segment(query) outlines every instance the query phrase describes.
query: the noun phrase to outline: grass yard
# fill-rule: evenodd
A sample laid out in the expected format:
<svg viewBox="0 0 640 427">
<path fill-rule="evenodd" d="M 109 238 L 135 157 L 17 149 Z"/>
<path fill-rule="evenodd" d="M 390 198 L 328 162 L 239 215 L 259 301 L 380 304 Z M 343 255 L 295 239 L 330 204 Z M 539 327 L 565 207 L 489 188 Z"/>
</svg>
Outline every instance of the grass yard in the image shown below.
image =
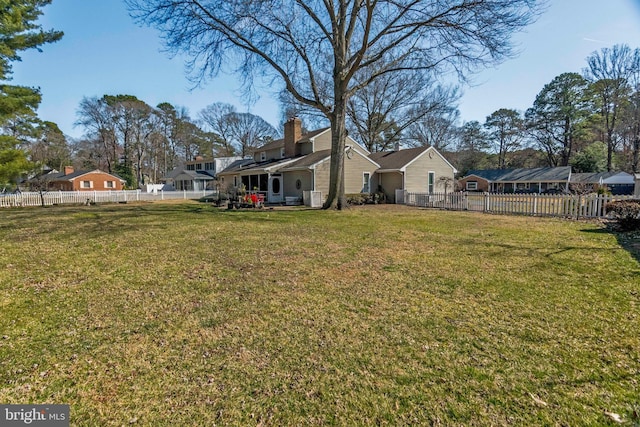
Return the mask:
<svg viewBox="0 0 640 427">
<path fill-rule="evenodd" d="M 628 425 L 640 424 L 640 264 L 615 238 L 595 223 L 437 211 L 391 206 L 356 208 L 341 212 L 302 210 L 227 211 L 191 202 L 181 203 L 18 209 L 0 211 L 0 403 L 70 403 L 72 425 L 194 425 L 440 425 L 444 426 L 535 425 L 616 425 L 617 415 Z"/>
</svg>

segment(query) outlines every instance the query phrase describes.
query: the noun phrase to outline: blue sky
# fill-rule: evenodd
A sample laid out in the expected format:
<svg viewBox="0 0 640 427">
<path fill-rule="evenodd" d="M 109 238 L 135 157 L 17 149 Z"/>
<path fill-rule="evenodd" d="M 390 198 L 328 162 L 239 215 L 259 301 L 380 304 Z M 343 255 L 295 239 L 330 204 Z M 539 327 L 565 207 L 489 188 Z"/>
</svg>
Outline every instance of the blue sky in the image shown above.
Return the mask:
<svg viewBox="0 0 640 427">
<path fill-rule="evenodd" d="M 74 137 L 82 136 L 82 129 L 74 126 L 77 108 L 82 98 L 107 94 L 131 94 L 153 106 L 162 102 L 187 107 L 193 118 L 205 106 L 218 101 L 234 104 L 240 111 L 248 111 L 261 116 L 276 127 L 280 119 L 279 106 L 273 93 L 267 88 L 260 89 L 260 98 L 249 107 L 242 99 L 239 79 L 232 75 L 221 76 L 195 89 L 186 77 L 183 57 L 171 58 L 163 49 L 159 34 L 154 30 L 137 26 L 128 15 L 125 5 L 121 0 L 53 0 L 52 4 L 44 9 L 43 27 L 65 31 L 65 36 L 58 43 L 44 46 L 41 53 L 34 50 L 22 53 L 22 62 L 14 63 L 13 84 L 40 87 L 44 97 L 38 113 L 42 119 L 56 122 L 65 134 Z M 586 65 L 585 58 L 593 51 L 623 42 L 633 48 L 640 47 L 640 0 L 549 0 L 547 10 L 536 22 L 513 37 L 520 55 L 472 76 L 473 84 L 465 86 L 459 107 L 463 121 L 477 120 L 481 122 L 498 108 L 512 108 L 523 111 L 532 105 L 536 95 L 544 85 L 563 72 L 580 72 Z"/>
</svg>

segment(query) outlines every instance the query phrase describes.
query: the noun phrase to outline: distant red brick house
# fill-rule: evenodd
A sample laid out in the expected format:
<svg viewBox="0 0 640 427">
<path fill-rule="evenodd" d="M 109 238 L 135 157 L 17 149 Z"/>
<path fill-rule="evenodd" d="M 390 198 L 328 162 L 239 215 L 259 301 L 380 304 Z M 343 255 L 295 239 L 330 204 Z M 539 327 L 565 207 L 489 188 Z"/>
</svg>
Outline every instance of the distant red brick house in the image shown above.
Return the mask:
<svg viewBox="0 0 640 427">
<path fill-rule="evenodd" d="M 118 191 L 123 190 L 126 181 L 116 175 L 110 174 L 101 170 L 81 171 L 75 171 L 73 167 L 66 166 L 62 172 L 53 171 L 43 176 L 44 179 L 47 183 L 47 190 L 74 191 Z"/>
</svg>

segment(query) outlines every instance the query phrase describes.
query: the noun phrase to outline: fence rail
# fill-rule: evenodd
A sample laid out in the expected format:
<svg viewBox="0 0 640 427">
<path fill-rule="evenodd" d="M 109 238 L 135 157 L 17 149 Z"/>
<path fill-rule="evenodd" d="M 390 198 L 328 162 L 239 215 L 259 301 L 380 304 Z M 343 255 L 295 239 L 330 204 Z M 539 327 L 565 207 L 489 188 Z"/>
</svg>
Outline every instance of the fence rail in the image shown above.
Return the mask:
<svg viewBox="0 0 640 427">
<path fill-rule="evenodd" d="M 613 201 L 634 199 L 634 196 L 620 196 L 591 194 L 587 195 L 549 195 L 527 194 L 469 193 L 465 192 L 428 194 L 405 192 L 403 200 L 406 205 L 419 207 L 455 210 L 465 210 L 501 214 L 515 214 L 537 216 L 546 216 L 576 218 L 603 218 L 607 216 L 605 209 L 606 204 Z"/>
<path fill-rule="evenodd" d="M 113 203 L 123 203 L 137 201 L 153 201 L 179 199 L 198 199 L 207 196 L 214 196 L 216 192 L 206 191 L 170 191 L 165 192 L 161 191 L 148 193 L 138 190 L 126 190 L 124 191 L 52 191 L 41 194 L 37 192 L 7 193 L 0 194 L 0 207 L 15 207 L 40 206 L 44 203 L 45 206 L 65 204 Z"/>
</svg>

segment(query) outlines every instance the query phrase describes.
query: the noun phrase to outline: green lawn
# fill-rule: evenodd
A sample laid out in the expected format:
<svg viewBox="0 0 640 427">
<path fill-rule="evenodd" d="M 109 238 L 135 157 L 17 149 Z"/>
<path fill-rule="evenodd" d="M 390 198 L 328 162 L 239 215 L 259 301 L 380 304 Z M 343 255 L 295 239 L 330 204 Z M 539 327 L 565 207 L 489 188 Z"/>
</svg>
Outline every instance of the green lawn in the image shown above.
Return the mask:
<svg viewBox="0 0 640 427">
<path fill-rule="evenodd" d="M 595 223 L 437 211 L 391 206 L 356 208 L 342 212 L 306 210 L 224 211 L 196 202 L 0 210 L 0 403 L 70 403 L 72 425 L 458 425 L 613 425 L 616 413 L 629 425 L 640 424 L 640 264 L 615 238 Z"/>
</svg>

